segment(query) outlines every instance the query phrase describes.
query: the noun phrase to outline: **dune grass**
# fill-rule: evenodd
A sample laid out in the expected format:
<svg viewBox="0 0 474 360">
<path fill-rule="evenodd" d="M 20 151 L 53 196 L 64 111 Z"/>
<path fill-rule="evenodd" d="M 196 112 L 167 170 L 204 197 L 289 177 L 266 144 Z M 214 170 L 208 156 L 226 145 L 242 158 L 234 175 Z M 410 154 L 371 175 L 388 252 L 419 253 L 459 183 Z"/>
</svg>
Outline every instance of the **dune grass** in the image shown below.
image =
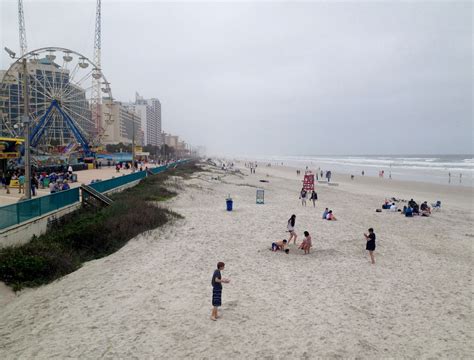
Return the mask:
<svg viewBox="0 0 474 360">
<path fill-rule="evenodd" d="M 24 287 L 33 287 L 49 283 L 80 268 L 84 262 L 110 255 L 122 247 L 132 238 L 143 232 L 162 226 L 172 219 L 181 217 L 180 215 L 160 206 L 157 202 L 168 200 L 177 194 L 167 189 L 165 183 L 170 176 L 177 176 L 188 178 L 192 173 L 203 170 L 195 163 L 189 163 L 156 175 L 147 177 L 136 186 L 110 196 L 114 201 L 111 206 L 97 209 L 89 207 L 80 209 L 62 218 L 50 229 L 44 234 L 38 237 L 33 237 L 30 242 L 18 247 L 9 247 L 0 249 L 0 279 L 16 291 L 20 290 Z"/>
</svg>

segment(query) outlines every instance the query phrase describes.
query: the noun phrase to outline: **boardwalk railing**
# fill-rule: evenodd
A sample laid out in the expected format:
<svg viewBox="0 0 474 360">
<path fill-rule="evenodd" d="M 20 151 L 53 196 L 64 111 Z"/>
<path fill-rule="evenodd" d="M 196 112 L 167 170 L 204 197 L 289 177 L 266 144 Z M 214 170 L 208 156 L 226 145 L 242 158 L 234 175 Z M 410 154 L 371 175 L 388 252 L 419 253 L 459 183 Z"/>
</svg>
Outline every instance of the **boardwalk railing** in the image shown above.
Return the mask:
<svg viewBox="0 0 474 360">
<path fill-rule="evenodd" d="M 0 208 L 0 229 L 6 228 L 45 214 L 73 204 L 79 202 L 79 188 L 75 188 L 73 189 L 67 190 L 36 198 L 1 207 Z"/>
<path fill-rule="evenodd" d="M 72 205 L 80 201 L 79 192 L 79 188 L 67 190 L 32 199 L 1 207 L 0 208 L 0 230 L 10 227 L 43 215 L 53 211 L 56 211 L 64 207 Z M 94 183 L 88 185 L 97 191 L 102 193 L 135 181 L 138 181 L 146 177 L 146 171 L 142 171 Z M 162 172 L 169 168 L 174 168 L 179 164 L 187 161 L 183 160 L 170 164 L 150 169 L 153 174 L 157 174 Z"/>
</svg>

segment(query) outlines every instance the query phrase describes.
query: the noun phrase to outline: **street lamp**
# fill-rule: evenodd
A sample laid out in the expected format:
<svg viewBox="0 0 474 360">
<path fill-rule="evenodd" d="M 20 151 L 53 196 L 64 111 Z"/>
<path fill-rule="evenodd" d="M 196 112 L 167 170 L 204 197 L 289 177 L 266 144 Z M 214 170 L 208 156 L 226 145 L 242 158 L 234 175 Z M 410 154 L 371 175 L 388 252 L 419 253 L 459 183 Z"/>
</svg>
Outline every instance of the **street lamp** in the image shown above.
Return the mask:
<svg viewBox="0 0 474 360">
<path fill-rule="evenodd" d="M 135 173 L 135 121 L 132 117 L 132 173 Z"/>
<path fill-rule="evenodd" d="M 25 168 L 25 195 L 26 199 L 31 199 L 31 175 L 30 152 L 30 119 L 28 114 L 29 104 L 28 77 L 27 66 L 27 62 L 26 58 L 22 58 L 23 77 L 23 88 L 24 110 L 22 120 L 25 129 L 24 132 L 25 140 L 24 144 Z M 16 53 L 9 49 L 10 48 L 4 47 L 5 50 L 11 58 L 17 60 L 22 59 L 16 57 Z"/>
</svg>

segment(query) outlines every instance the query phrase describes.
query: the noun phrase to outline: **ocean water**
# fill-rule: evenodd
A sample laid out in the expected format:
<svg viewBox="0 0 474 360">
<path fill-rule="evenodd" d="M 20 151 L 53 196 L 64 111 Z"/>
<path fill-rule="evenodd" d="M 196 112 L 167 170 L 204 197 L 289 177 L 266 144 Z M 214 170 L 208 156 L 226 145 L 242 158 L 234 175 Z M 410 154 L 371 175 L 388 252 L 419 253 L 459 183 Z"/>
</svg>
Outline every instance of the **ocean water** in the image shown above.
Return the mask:
<svg viewBox="0 0 474 360">
<path fill-rule="evenodd" d="M 384 171 L 385 177 L 400 180 L 418 181 L 442 184 L 448 184 L 454 186 L 473 186 L 474 164 L 473 155 L 462 154 L 460 155 L 379 155 L 315 156 L 262 156 L 257 159 L 263 162 L 277 163 L 298 168 L 303 169 L 307 166 L 313 170 L 320 168 L 324 171 L 329 170 L 339 173 L 358 176 L 364 171 L 366 176 L 379 176 L 379 171 Z"/>
</svg>

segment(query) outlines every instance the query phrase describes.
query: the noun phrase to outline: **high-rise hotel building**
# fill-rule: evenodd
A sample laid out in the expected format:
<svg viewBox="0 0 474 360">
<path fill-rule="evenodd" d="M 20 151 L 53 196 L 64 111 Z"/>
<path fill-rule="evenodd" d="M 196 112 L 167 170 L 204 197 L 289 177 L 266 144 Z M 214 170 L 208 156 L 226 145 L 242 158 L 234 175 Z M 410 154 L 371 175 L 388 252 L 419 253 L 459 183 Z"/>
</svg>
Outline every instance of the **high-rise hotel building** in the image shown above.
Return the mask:
<svg viewBox="0 0 474 360">
<path fill-rule="evenodd" d="M 161 135 L 162 124 L 161 121 L 161 104 L 159 100 L 155 98 L 149 99 L 145 99 L 137 93 L 136 94 L 135 102 L 127 104 L 127 106 L 138 114 L 139 114 L 141 121 L 141 127 L 144 134 L 143 145 L 148 145 L 161 146 L 163 142 Z"/>
</svg>

